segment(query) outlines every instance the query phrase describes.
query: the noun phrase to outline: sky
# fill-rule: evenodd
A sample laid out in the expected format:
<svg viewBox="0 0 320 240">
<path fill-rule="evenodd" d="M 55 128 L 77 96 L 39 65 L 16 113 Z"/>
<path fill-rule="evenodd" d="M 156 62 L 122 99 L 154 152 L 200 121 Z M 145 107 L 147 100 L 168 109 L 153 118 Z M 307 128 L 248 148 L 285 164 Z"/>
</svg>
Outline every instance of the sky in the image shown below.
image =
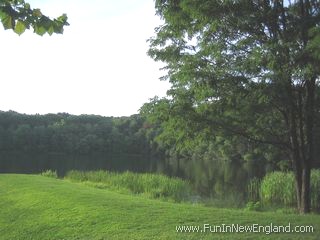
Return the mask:
<svg viewBox="0 0 320 240">
<path fill-rule="evenodd" d="M 154 35 L 154 28 L 161 24 L 159 17 L 155 16 L 154 1 L 150 0 L 53 0 L 26 0 L 34 8 L 40 8 L 43 14 L 52 17 L 57 17 L 64 13 L 68 15 L 69 26 L 65 28 L 63 35 L 41 36 L 34 34 L 32 30 L 18 36 L 11 30 L 4 30 L 0 25 L 0 64 L 1 68 L 0 87 L 0 110 L 5 111 L 11 110 L 29 114 L 40 114 L 64 112 L 77 115 L 84 114 L 93 114 L 105 116 L 127 116 L 138 113 L 139 108 L 155 96 L 164 96 L 169 87 L 169 83 L 158 80 L 165 72 L 158 70 L 163 66 L 147 56 L 148 44 L 146 40 Z"/>
</svg>

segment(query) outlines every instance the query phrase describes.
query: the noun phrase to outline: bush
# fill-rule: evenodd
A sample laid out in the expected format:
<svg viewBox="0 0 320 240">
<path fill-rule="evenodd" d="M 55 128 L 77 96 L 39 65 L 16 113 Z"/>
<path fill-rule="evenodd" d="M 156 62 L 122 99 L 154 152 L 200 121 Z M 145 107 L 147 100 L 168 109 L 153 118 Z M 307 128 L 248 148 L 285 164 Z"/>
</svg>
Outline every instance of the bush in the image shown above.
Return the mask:
<svg viewBox="0 0 320 240">
<path fill-rule="evenodd" d="M 73 170 L 67 173 L 66 178 L 78 182 L 88 182 L 92 185 L 101 188 L 108 188 L 124 192 L 128 191 L 134 194 L 140 194 L 146 196 L 150 198 L 158 198 L 168 200 L 172 200 L 176 202 L 180 202 L 186 200 L 190 195 L 192 191 L 189 183 L 188 182 L 178 178 L 171 178 L 163 175 L 157 174 L 152 174 L 146 173 L 142 174 L 129 172 L 119 173 L 112 172 L 106 171 L 90 171 L 86 172 Z"/>
<path fill-rule="evenodd" d="M 46 170 L 41 173 L 40 174 L 40 175 L 53 178 L 58 178 L 57 171 L 56 170 L 52 171 L 54 170 Z"/>
</svg>

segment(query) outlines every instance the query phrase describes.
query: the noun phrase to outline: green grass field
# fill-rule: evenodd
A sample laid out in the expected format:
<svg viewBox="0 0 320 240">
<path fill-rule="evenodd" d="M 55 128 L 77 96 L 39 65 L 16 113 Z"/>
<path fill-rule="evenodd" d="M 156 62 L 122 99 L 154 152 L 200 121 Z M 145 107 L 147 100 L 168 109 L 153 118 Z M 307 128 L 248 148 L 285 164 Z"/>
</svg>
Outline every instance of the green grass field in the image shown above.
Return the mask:
<svg viewBox="0 0 320 240">
<path fill-rule="evenodd" d="M 320 233 L 320 215 L 308 215 L 304 216 L 274 213 L 249 212 L 242 210 L 220 209 L 212 208 L 189 204 L 163 202 L 159 200 L 153 200 L 137 196 L 122 194 L 104 189 L 99 189 L 83 184 L 36 175 L 0 174 L 0 239 L 42 239 L 48 239 L 52 240 L 59 239 L 190 239 L 319 239 Z M 313 233 L 256 233 L 210 233 L 208 228 L 205 232 L 191 233 L 176 233 L 176 226 L 183 225 L 203 226 L 207 224 L 211 226 L 224 224 L 236 224 L 249 226 L 253 224 L 271 225 L 287 225 L 291 222 L 291 230 L 296 226 L 303 226 L 312 225 L 314 229 Z"/>
</svg>

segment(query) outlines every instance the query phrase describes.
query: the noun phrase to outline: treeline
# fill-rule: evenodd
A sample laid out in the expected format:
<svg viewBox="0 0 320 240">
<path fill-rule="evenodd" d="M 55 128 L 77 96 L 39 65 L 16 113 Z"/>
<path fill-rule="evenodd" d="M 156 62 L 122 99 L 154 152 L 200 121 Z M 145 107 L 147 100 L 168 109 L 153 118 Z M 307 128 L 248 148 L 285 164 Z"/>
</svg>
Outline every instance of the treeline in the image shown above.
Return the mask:
<svg viewBox="0 0 320 240">
<path fill-rule="evenodd" d="M 83 115 L 77 116 L 66 113 L 39 115 L 30 115 L 22 114 L 12 111 L 5 112 L 0 111 L 0 152 L 24 151 L 23 152 L 81 154 L 105 153 L 112 154 L 121 153 L 151 155 L 151 149 L 146 136 L 146 127 L 144 121 L 139 115 L 135 115 L 128 117 L 105 117 L 93 115 Z"/>
</svg>

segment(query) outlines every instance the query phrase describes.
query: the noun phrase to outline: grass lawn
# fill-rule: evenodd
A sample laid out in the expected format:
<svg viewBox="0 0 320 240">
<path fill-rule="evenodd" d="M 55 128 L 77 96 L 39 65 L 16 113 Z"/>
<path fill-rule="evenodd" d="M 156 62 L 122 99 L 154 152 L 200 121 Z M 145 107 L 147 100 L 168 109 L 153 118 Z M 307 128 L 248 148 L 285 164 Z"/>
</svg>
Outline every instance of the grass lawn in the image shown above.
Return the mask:
<svg viewBox="0 0 320 240">
<path fill-rule="evenodd" d="M 98 189 L 82 184 L 35 175 L 7 174 L 0 174 L 0 239 L 42 239 L 48 239 L 52 240 L 59 239 L 190 239 L 320 239 L 320 215 L 308 215 L 304 216 L 275 213 L 248 212 L 241 210 L 219 209 L 193 205 L 164 202 L 147 199 L 142 197 L 122 194 L 103 189 Z M 211 226 L 225 224 L 238 224 L 242 226 L 256 224 L 267 226 L 271 224 L 276 225 L 287 225 L 291 222 L 291 227 L 312 225 L 314 229 L 313 233 L 256 233 L 210 233 L 208 228 L 205 233 L 176 233 L 176 225 L 189 225 L 200 226 L 202 230 L 205 223 Z"/>
</svg>

